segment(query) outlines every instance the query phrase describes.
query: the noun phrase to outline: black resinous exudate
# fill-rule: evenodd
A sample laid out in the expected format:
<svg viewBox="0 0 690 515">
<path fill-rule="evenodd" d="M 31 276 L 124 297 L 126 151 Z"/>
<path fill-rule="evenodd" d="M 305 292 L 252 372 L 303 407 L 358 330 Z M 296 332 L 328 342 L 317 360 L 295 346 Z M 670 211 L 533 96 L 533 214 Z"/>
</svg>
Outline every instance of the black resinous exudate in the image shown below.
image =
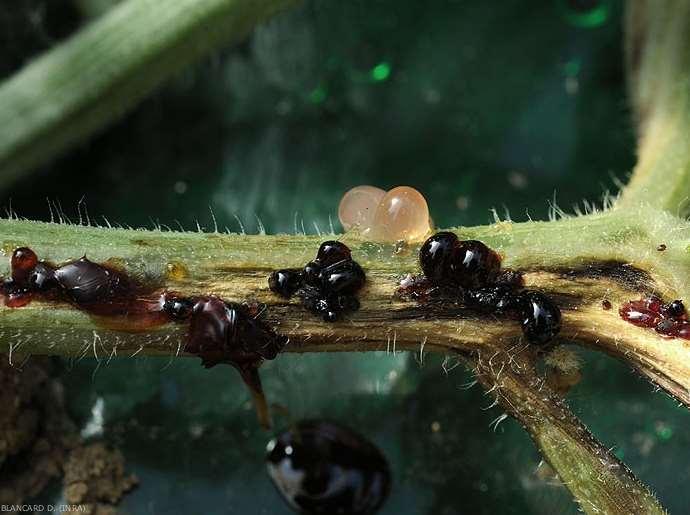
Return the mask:
<svg viewBox="0 0 690 515">
<path fill-rule="evenodd" d="M 348 428 L 333 422 L 318 420 L 300 421 L 293 427 L 268 443 L 266 458 L 268 473 L 277 489 L 288 504 L 298 512 L 315 515 L 371 515 L 380 509 L 390 492 L 391 474 L 387 461 L 379 449 L 362 436 Z"/>
<path fill-rule="evenodd" d="M 435 302 L 460 304 L 480 312 L 503 316 L 519 320 L 526 339 L 531 343 L 543 347 L 549 345 L 561 330 L 561 313 L 557 305 L 542 293 L 525 290 L 521 274 L 515 271 L 501 269 L 501 257 L 493 250 L 478 240 L 460 240 L 453 232 L 439 232 L 426 240 L 420 249 L 419 260 L 424 276 L 420 277 L 409 276 L 402 281 L 397 293 L 400 297 L 415 300 L 422 303 Z"/>
<path fill-rule="evenodd" d="M 308 310 L 321 316 L 325 321 L 332 322 L 337 320 L 342 313 L 355 311 L 360 307 L 356 294 L 364 285 L 366 278 L 364 271 L 357 262 L 352 259 L 350 250 L 345 244 L 335 241 L 327 241 L 322 243 L 314 260 L 309 262 L 301 269 L 283 269 L 272 272 L 268 279 L 269 287 L 274 293 L 286 298 L 296 294 Z"/>
</svg>

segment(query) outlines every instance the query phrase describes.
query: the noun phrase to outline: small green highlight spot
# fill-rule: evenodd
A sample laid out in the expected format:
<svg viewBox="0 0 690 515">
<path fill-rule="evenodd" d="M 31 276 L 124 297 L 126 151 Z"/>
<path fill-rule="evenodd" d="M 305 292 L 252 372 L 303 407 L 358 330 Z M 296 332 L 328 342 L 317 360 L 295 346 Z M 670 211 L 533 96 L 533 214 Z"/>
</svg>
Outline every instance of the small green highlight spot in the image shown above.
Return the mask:
<svg viewBox="0 0 690 515">
<path fill-rule="evenodd" d="M 376 82 L 381 82 L 386 80 L 390 75 L 391 71 L 391 67 L 389 63 L 385 62 L 381 62 L 372 69 L 370 73 L 371 79 Z"/>
<path fill-rule="evenodd" d="M 661 440 L 667 441 L 672 438 L 673 434 L 673 430 L 668 426 L 664 425 L 660 425 L 657 429 L 656 432 L 658 436 Z"/>
<path fill-rule="evenodd" d="M 326 99 L 327 95 L 325 88 L 321 87 L 317 87 L 309 93 L 309 99 L 312 103 L 317 104 L 323 103 Z"/>
<path fill-rule="evenodd" d="M 609 19 L 611 12 L 610 0 L 559 0 L 558 4 L 561 12 L 565 19 L 572 25 L 583 28 L 595 28 L 601 26 Z"/>
<path fill-rule="evenodd" d="M 581 66 L 579 60 L 572 60 L 565 63 L 564 68 L 565 75 L 569 77 L 575 77 L 579 74 Z"/>
</svg>

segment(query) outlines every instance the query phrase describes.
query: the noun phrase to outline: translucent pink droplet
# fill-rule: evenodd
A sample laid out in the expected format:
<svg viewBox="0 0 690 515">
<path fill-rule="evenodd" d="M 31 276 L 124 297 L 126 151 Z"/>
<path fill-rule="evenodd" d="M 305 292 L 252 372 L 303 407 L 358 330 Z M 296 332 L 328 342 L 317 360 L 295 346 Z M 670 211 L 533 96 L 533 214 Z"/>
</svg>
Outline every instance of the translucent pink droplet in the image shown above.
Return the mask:
<svg viewBox="0 0 690 515">
<path fill-rule="evenodd" d="M 385 241 L 415 241 L 423 239 L 431 230 L 428 205 L 422 194 L 414 188 L 403 186 L 399 186 L 387 192 L 380 202 L 375 212 L 371 229 L 372 238 Z"/>
<path fill-rule="evenodd" d="M 355 187 L 346 192 L 341 200 L 339 207 L 338 214 L 341 223 L 346 231 L 355 228 L 359 228 L 362 232 L 366 232 L 371 227 L 376 209 L 386 192 L 382 189 L 366 185 Z"/>
</svg>

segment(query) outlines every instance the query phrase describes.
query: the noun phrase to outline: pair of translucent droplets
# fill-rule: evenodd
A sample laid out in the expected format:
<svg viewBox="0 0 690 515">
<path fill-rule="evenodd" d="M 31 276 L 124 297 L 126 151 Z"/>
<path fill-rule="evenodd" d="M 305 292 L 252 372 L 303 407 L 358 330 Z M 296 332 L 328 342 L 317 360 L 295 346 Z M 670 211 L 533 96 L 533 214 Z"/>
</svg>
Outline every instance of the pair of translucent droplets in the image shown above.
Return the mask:
<svg viewBox="0 0 690 515">
<path fill-rule="evenodd" d="M 403 241 L 418 241 L 424 239 L 430 232 L 432 228 L 432 222 L 429 215 L 428 205 L 423 195 L 415 189 L 407 186 L 398 186 L 387 192 L 377 187 L 365 185 L 355 187 L 345 193 L 340 203 L 338 215 L 341 223 L 346 231 L 354 230 L 371 240 L 392 242 Z"/>
</svg>

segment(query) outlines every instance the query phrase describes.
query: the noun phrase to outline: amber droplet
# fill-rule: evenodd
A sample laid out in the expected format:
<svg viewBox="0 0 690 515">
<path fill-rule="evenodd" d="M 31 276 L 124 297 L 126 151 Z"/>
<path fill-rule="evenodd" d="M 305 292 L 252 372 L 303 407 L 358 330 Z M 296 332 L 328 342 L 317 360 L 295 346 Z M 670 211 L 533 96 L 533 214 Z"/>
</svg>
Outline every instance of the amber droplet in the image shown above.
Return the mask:
<svg viewBox="0 0 690 515">
<path fill-rule="evenodd" d="M 338 215 L 341 223 L 346 231 L 357 228 L 364 232 L 368 231 L 371 227 L 376 210 L 379 204 L 386 193 L 384 190 L 372 186 L 365 185 L 355 187 L 346 192 L 342 198 L 339 206 Z"/>
<path fill-rule="evenodd" d="M 180 281 L 188 277 L 188 271 L 184 264 L 177 262 L 171 262 L 166 265 L 166 277 L 172 280 Z"/>
<path fill-rule="evenodd" d="M 399 240 L 412 241 L 421 240 L 430 232 L 429 211 L 426 200 L 420 192 L 413 188 L 405 186 L 399 186 L 387 192 L 380 202 L 373 219 L 371 230 L 372 239 L 383 241 L 395 242 Z"/>
<path fill-rule="evenodd" d="M 608 310 L 612 309 L 612 304 L 609 300 L 605 299 L 602 302 L 602 307 L 604 310 Z"/>
</svg>

